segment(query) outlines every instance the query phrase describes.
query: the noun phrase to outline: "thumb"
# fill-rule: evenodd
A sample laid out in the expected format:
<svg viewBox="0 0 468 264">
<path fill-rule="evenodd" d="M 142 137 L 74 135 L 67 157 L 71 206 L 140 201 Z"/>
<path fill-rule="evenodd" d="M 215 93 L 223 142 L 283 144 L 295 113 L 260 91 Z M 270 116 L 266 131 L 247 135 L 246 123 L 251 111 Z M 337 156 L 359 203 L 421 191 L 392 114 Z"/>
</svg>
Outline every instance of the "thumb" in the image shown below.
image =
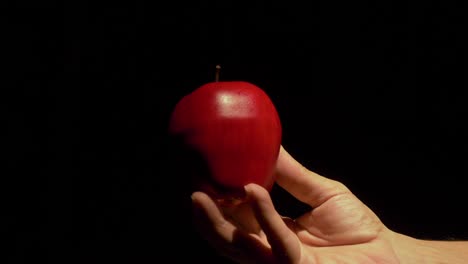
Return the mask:
<svg viewBox="0 0 468 264">
<path fill-rule="evenodd" d="M 295 159 L 281 146 L 281 147 L 277 162 L 276 175 L 276 180 L 279 185 L 299 200 L 315 208 L 319 206 L 324 202 L 334 196 L 341 194 L 350 192 L 348 188 L 341 183 L 337 181 L 329 179 L 307 169 Z"/>
</svg>

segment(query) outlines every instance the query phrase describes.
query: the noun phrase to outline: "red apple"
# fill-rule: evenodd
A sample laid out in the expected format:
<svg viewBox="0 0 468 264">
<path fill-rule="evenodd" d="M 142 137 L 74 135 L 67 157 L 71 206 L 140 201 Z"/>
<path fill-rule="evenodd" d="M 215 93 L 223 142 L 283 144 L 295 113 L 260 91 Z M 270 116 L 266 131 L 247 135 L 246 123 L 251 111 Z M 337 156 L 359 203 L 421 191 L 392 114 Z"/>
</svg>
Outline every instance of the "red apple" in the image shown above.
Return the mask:
<svg viewBox="0 0 468 264">
<path fill-rule="evenodd" d="M 252 83 L 241 81 L 218 81 L 205 84 L 184 97 L 177 103 L 171 116 L 169 130 L 172 135 L 178 136 L 181 141 L 201 157 L 200 162 L 204 162 L 207 169 L 207 174 L 193 178 L 196 189 L 205 191 L 220 202 L 233 203 L 242 201 L 244 193 L 243 186 L 250 183 L 256 183 L 271 191 L 275 181 L 274 171 L 281 144 L 282 130 L 279 116 L 275 107 L 268 95 L 260 88 Z"/>
</svg>

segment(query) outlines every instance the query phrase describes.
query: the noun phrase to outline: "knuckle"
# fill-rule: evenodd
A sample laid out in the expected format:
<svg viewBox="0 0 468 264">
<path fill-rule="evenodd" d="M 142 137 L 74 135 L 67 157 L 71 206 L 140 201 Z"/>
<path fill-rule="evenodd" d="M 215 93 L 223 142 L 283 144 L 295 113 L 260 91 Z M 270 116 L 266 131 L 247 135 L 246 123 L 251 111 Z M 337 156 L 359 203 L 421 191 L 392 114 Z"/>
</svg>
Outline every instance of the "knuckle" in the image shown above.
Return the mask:
<svg viewBox="0 0 468 264">
<path fill-rule="evenodd" d="M 346 193 L 350 192 L 350 190 L 346 185 L 341 182 L 334 180 L 332 180 L 332 189 L 337 193 Z"/>
</svg>

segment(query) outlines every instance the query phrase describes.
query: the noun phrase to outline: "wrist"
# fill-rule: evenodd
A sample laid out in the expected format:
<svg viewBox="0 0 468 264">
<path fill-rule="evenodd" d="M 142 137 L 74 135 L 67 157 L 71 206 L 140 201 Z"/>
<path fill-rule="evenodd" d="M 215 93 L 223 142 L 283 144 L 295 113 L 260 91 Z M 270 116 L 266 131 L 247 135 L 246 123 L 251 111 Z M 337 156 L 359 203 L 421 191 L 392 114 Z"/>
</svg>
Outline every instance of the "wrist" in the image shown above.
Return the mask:
<svg viewBox="0 0 468 264">
<path fill-rule="evenodd" d="M 403 264 L 410 263 L 430 263 L 425 258 L 428 254 L 431 255 L 435 252 L 430 253 L 425 249 L 425 245 L 419 240 L 412 237 L 401 234 L 400 233 L 392 232 L 392 245 L 393 249 L 399 260 L 399 263 Z"/>
<path fill-rule="evenodd" d="M 402 264 L 409 263 L 425 263 L 429 264 L 434 263 L 441 263 L 460 264 L 468 262 L 468 242 L 464 241 L 438 241 L 417 239 L 409 236 L 393 232 L 392 244 L 395 252 Z"/>
</svg>

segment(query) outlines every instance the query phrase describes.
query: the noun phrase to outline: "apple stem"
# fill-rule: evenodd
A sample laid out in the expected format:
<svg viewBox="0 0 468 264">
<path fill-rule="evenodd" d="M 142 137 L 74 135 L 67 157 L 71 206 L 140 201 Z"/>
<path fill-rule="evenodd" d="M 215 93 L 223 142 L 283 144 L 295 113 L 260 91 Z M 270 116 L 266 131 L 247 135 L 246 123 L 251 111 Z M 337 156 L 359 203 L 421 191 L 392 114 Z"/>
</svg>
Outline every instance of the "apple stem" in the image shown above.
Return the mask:
<svg viewBox="0 0 468 264">
<path fill-rule="evenodd" d="M 221 68 L 221 67 L 220 65 L 216 65 L 216 69 L 215 80 L 217 83 L 219 80 L 219 76 Z"/>
</svg>

